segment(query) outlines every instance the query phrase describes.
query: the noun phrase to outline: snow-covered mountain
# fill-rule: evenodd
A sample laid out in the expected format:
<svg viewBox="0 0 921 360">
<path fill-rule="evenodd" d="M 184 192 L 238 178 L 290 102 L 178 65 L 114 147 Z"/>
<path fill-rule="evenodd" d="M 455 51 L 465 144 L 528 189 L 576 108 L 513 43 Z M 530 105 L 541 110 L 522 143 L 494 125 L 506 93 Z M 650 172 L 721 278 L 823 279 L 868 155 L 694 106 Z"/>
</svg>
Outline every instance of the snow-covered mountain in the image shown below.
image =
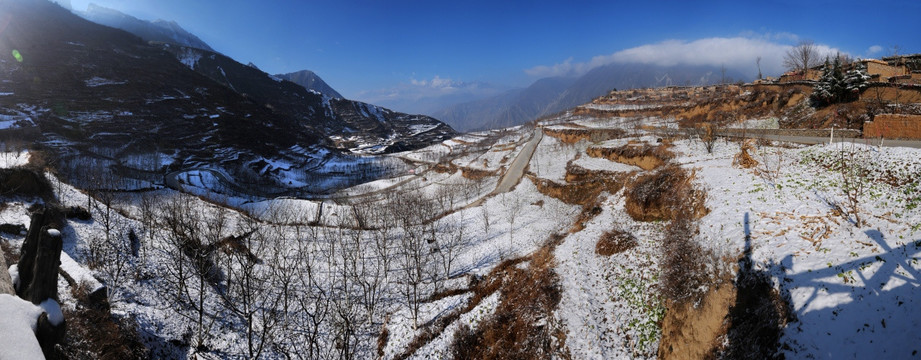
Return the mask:
<svg viewBox="0 0 921 360">
<path fill-rule="evenodd" d="M 78 15 L 93 22 L 127 31 L 147 41 L 165 42 L 212 51 L 214 51 L 211 47 L 195 35 L 185 30 L 177 22 L 159 19 L 152 21 L 142 20 L 115 10 L 98 5 L 94 3 L 90 3 L 85 11 L 73 11 Z"/>
<path fill-rule="evenodd" d="M 293 82 L 307 89 L 316 91 L 333 98 L 345 98 L 315 73 L 309 70 L 302 70 L 300 71 L 283 74 L 276 74 L 275 77 Z"/>
<path fill-rule="evenodd" d="M 17 48 L 23 62 L 8 59 L 0 63 L 4 112 L 18 114 L 23 120 L 16 125 L 27 129 L 65 159 L 108 158 L 112 166 L 125 167 L 147 181 L 161 182 L 163 173 L 193 168 L 210 168 L 225 174 L 227 178 L 267 187 L 266 192 L 323 191 L 312 176 L 322 175 L 327 163 L 349 163 L 353 153 L 386 153 L 426 146 L 453 136 L 455 130 L 431 117 L 398 113 L 368 104 L 333 98 L 277 78 L 209 50 L 158 42 L 149 44 L 126 32 L 90 22 L 46 1 L 17 0 L 0 3 L 3 11 L 22 21 L 11 22 L 0 38 L 0 49 L 6 54 Z M 158 159 L 152 168 L 134 161 L 140 157 Z M 22 42 L 34 45 L 21 49 Z"/>
</svg>

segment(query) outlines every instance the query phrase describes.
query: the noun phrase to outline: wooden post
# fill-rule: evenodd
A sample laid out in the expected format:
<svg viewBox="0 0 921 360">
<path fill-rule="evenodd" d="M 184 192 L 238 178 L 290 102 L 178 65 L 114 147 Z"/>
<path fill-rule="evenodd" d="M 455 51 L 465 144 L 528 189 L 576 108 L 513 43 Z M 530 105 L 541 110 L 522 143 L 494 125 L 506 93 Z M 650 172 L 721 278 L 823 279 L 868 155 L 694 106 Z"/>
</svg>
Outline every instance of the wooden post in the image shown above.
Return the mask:
<svg viewBox="0 0 921 360">
<path fill-rule="evenodd" d="M 57 281 L 59 270 L 60 260 L 60 256 L 62 249 L 62 237 L 59 230 L 47 226 L 42 228 L 34 263 L 32 281 L 26 290 L 24 298 L 35 304 L 39 304 L 43 301 L 50 298 L 53 299 L 57 297 Z"/>
<path fill-rule="evenodd" d="M 29 230 L 23 243 L 20 253 L 20 258 L 18 263 L 19 277 L 18 285 L 16 290 L 20 297 L 25 298 L 24 294 L 33 278 L 33 271 L 35 260 L 41 229 L 45 222 L 45 213 L 43 208 L 32 214 Z"/>
</svg>

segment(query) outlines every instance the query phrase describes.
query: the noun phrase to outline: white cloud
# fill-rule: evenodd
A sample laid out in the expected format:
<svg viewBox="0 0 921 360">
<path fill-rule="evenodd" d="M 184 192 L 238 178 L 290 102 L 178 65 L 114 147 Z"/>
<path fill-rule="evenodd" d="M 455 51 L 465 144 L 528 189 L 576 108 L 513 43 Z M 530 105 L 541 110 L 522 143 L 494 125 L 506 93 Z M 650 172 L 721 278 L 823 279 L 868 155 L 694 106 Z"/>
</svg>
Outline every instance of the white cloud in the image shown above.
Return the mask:
<svg viewBox="0 0 921 360">
<path fill-rule="evenodd" d="M 879 45 L 872 45 L 874 46 L 870 46 L 867 50 L 867 55 L 874 55 L 879 53 L 883 51 L 883 47 Z"/>
<path fill-rule="evenodd" d="M 461 82 L 456 82 L 448 78 L 442 78 L 438 75 L 436 75 L 430 80 L 419 80 L 412 78 L 410 80 L 411 85 L 419 87 L 423 87 L 445 91 L 452 91 L 458 87 L 463 87 L 465 84 Z"/>
<path fill-rule="evenodd" d="M 761 71 L 766 76 L 778 75 L 783 72 L 783 56 L 792 46 L 778 40 L 788 40 L 799 39 L 795 34 L 780 33 L 755 36 L 725 38 L 721 37 L 707 38 L 692 41 L 676 40 L 668 40 L 653 44 L 649 44 L 623 50 L 607 55 L 599 55 L 586 62 L 574 63 L 571 58 L 561 63 L 550 66 L 541 65 L 525 70 L 528 75 L 539 77 L 574 75 L 580 75 L 596 67 L 614 63 L 640 63 L 664 66 L 685 65 L 702 65 L 719 66 L 724 65 L 728 68 L 753 76 L 757 74 L 756 58 L 761 56 Z M 817 43 L 818 50 L 822 57 L 840 52 L 839 49 Z"/>
</svg>

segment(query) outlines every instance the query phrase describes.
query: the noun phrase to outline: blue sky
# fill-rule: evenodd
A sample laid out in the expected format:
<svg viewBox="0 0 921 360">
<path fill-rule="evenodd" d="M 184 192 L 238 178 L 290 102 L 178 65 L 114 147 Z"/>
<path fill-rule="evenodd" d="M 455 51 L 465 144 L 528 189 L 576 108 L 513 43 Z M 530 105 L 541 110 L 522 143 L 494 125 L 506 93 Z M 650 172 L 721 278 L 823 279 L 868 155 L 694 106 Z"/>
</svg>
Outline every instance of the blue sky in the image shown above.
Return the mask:
<svg viewBox="0 0 921 360">
<path fill-rule="evenodd" d="M 754 57 L 761 56 L 765 75 L 778 75 L 783 49 L 801 39 L 811 39 L 828 51 L 841 51 L 856 57 L 878 57 L 889 54 L 893 45 L 901 46 L 901 53 L 921 52 L 921 1 L 816 1 L 794 0 L 766 1 L 506 1 L 397 1 L 167 0 L 91 0 L 96 3 L 147 20 L 161 19 L 174 20 L 217 50 L 243 63 L 252 62 L 270 74 L 312 69 L 346 97 L 375 102 L 386 96 L 411 96 L 464 87 L 496 90 L 480 83 L 495 84 L 498 88 L 527 85 L 540 77 L 582 73 L 593 66 L 620 61 L 723 64 L 753 76 L 756 72 Z M 90 0 L 70 0 L 74 9 L 85 9 Z"/>
</svg>

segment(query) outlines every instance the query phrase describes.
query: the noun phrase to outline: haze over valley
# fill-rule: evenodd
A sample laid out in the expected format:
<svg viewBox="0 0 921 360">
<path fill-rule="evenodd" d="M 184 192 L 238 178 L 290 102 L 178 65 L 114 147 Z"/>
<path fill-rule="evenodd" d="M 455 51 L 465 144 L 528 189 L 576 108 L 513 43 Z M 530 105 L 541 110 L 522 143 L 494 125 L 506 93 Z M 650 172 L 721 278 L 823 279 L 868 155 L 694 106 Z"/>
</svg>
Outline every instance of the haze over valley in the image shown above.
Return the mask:
<svg viewBox="0 0 921 360">
<path fill-rule="evenodd" d="M 917 41 L 919 4 L 910 1 L 813 3 L 779 1 L 729 4 L 576 2 L 289 2 L 141 0 L 0 0 L 0 359 L 363 359 L 910 358 L 918 355 L 921 311 L 921 56 Z"/>
</svg>

